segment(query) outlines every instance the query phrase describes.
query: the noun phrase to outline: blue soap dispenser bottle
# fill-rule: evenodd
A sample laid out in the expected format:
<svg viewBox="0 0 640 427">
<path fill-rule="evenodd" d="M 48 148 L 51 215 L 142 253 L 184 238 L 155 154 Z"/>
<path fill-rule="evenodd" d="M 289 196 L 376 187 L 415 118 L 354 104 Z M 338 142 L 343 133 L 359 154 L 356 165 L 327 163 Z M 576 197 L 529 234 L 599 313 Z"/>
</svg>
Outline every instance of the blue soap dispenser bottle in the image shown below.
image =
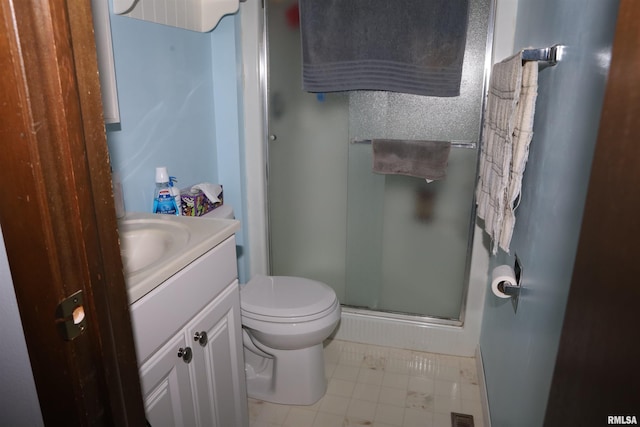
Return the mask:
<svg viewBox="0 0 640 427">
<path fill-rule="evenodd" d="M 156 186 L 154 196 L 153 209 L 153 213 L 175 215 L 179 215 L 179 211 L 173 194 L 172 193 L 169 182 L 169 176 L 166 167 L 157 167 L 156 170 L 156 178 L 155 176 Z"/>
</svg>

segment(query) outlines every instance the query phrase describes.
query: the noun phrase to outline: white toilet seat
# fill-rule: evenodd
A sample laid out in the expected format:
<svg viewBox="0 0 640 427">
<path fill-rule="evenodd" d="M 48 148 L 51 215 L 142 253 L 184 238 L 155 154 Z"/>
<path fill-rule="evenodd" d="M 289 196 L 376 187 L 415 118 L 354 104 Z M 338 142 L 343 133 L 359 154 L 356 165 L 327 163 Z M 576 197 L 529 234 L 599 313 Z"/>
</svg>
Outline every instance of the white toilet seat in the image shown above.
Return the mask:
<svg viewBox="0 0 640 427">
<path fill-rule="evenodd" d="M 245 320 L 242 322 L 247 325 L 252 324 L 256 329 L 256 325 L 255 321 L 260 322 L 283 324 L 291 323 L 292 324 L 314 321 L 326 317 L 336 310 L 339 305 L 338 299 L 335 299 L 333 304 L 322 311 L 308 316 L 284 317 L 265 315 L 246 311 L 241 309 L 241 315 Z"/>
<path fill-rule="evenodd" d="M 268 276 L 258 275 L 248 282 L 241 290 L 241 312 L 244 317 L 267 322 L 286 323 L 306 322 L 321 318 L 332 312 L 339 303 L 333 289 L 323 283 L 305 278 L 282 276 Z"/>
</svg>

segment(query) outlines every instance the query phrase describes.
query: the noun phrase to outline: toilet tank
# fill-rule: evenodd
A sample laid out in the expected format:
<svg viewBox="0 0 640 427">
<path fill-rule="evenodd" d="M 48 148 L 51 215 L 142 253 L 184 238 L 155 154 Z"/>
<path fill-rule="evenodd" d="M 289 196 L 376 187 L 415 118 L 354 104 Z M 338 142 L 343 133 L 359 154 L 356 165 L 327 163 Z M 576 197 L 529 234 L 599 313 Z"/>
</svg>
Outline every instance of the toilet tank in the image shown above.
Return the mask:
<svg viewBox="0 0 640 427">
<path fill-rule="evenodd" d="M 212 218 L 231 219 L 235 219 L 233 208 L 231 205 L 224 204 L 203 215 L 203 217 Z"/>
</svg>

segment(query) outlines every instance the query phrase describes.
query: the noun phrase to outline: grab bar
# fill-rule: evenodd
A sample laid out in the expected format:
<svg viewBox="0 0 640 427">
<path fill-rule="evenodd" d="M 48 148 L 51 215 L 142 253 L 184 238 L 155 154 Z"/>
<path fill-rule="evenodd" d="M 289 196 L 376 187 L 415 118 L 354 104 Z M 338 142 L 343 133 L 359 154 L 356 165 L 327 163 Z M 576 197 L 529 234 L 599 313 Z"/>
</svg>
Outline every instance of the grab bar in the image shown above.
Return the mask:
<svg viewBox="0 0 640 427">
<path fill-rule="evenodd" d="M 457 148 L 474 149 L 477 147 L 477 143 L 473 141 L 456 140 L 452 140 L 451 143 L 451 147 L 453 148 Z M 371 144 L 373 140 L 369 139 L 365 139 L 363 140 L 352 140 L 351 143 L 354 144 Z"/>
</svg>

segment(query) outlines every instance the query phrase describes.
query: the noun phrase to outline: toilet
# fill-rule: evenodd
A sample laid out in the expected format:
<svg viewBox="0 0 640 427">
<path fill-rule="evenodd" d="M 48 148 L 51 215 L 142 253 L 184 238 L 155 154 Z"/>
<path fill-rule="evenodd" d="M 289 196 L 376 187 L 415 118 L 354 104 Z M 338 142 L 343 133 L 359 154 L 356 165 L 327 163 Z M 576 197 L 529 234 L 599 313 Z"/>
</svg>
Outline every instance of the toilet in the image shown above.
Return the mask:
<svg viewBox="0 0 640 427">
<path fill-rule="evenodd" d="M 294 405 L 311 405 L 320 399 L 326 392 L 326 381 L 324 369 L 323 341 L 334 331 L 340 319 L 341 309 L 334 291 L 324 283 L 298 277 L 270 276 L 259 275 L 250 280 L 240 291 L 240 298 L 248 397 L 276 403 Z"/>
<path fill-rule="evenodd" d="M 341 308 L 334 290 L 322 282 L 298 277 L 257 275 L 240 289 L 240 298 L 247 391 L 249 397 L 275 403 L 293 405 L 312 405 L 325 395 L 327 384 L 324 367 L 323 341 L 330 336 L 340 321 Z M 205 216 L 209 217 L 234 218 L 232 208 L 223 205 Z"/>
</svg>

